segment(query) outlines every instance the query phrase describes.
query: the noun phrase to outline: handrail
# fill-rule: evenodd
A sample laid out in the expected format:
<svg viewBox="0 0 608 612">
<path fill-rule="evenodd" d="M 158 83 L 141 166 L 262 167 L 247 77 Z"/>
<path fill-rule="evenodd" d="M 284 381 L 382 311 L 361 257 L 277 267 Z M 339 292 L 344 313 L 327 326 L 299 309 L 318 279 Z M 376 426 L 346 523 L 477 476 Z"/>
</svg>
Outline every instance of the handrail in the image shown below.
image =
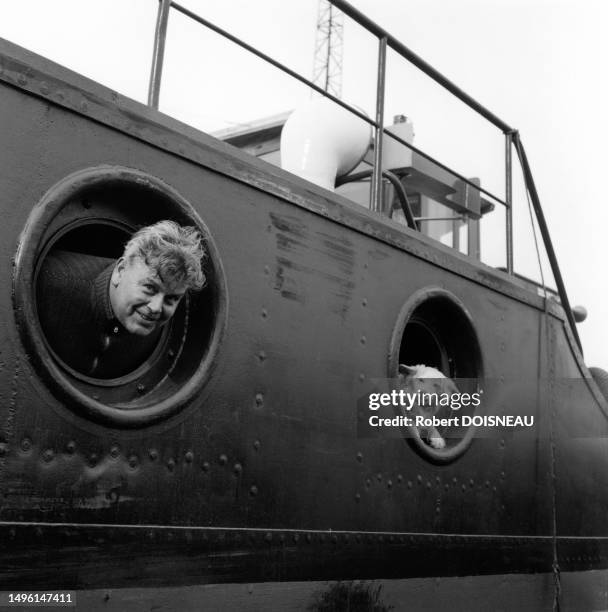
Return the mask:
<svg viewBox="0 0 608 612">
<path fill-rule="evenodd" d="M 171 0 L 170 5 L 179 12 L 200 24 L 210 29 L 225 38 L 275 67 L 314 90 L 355 115 L 372 126 L 377 127 L 377 123 L 356 108 L 344 102 L 312 82 L 271 57 L 258 50 L 216 25 L 177 3 Z"/>
<path fill-rule="evenodd" d="M 346 103 L 299 74 L 216 25 L 172 0 L 159 0 L 159 14 L 155 42 L 152 75 L 151 73 L 150 92 L 160 90 L 160 80 L 162 72 L 162 54 L 164 50 L 164 40 L 157 40 L 166 36 L 166 23 L 167 17 L 164 13 L 166 4 L 193 20 L 213 31 L 289 75 L 353 114 L 375 128 L 377 135 L 381 128 L 383 133 L 445 170 L 451 173 L 465 183 L 503 205 L 507 205 L 505 201 L 448 167 L 386 129 L 378 121 L 378 116 L 383 116 L 380 110 L 384 100 L 384 84 L 379 82 L 384 79 L 385 71 L 385 65 L 380 65 L 378 73 L 379 80 L 377 88 L 377 115 L 376 120 L 372 120 L 358 109 Z M 371 33 L 384 32 L 386 36 L 386 43 L 392 46 L 398 42 L 391 36 L 364 16 L 366 22 L 372 25 Z M 375 143 L 375 156 L 381 158 L 382 141 Z M 161 65 L 161 70 L 154 71 L 154 65 Z M 380 53 L 382 54 L 382 41 L 380 41 Z M 161 20 L 164 20 L 164 27 L 160 27 Z M 359 12 L 348 4 L 352 11 Z M 409 49 L 408 52 L 415 56 Z M 376 202 L 372 202 L 373 208 Z M 334 0 L 329 0 L 334 4 Z"/>
<path fill-rule="evenodd" d="M 515 130 L 487 109 L 408 48 L 354 7 L 344 0 L 329 0 L 333 5 L 360 25 L 380 39 L 386 38 L 388 46 L 417 67 L 428 76 L 442 86 L 459 99 L 504 132 L 509 133 Z"/>
</svg>

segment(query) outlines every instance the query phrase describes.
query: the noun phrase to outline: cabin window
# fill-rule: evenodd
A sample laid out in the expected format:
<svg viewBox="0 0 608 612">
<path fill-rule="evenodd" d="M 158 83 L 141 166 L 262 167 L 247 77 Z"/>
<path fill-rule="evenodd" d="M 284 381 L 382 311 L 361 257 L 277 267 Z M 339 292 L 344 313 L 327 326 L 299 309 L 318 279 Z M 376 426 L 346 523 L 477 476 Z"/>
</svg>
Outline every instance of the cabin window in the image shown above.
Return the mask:
<svg viewBox="0 0 608 612">
<path fill-rule="evenodd" d="M 173 189 L 154 177 L 131 169 L 102 167 L 84 170 L 69 177 L 51 189 L 34 209 L 24 232 L 17 260 L 15 279 L 16 311 L 22 338 L 39 374 L 63 405 L 104 424 L 122 427 L 146 425 L 174 415 L 196 397 L 208 379 L 216 358 L 225 321 L 226 301 L 225 284 L 219 255 L 209 232 L 192 206 Z M 155 333 L 141 340 L 122 328 L 109 326 L 106 334 L 91 334 L 96 348 L 93 357 L 70 327 L 71 322 L 90 315 L 112 311 L 106 291 L 115 262 L 122 254 L 124 246 L 135 230 L 164 219 L 171 219 L 182 225 L 195 225 L 203 236 L 208 257 L 205 262 L 206 285 L 201 292 L 188 292 L 169 321 Z M 100 364 L 93 359 L 98 353 L 105 361 Z"/>
</svg>

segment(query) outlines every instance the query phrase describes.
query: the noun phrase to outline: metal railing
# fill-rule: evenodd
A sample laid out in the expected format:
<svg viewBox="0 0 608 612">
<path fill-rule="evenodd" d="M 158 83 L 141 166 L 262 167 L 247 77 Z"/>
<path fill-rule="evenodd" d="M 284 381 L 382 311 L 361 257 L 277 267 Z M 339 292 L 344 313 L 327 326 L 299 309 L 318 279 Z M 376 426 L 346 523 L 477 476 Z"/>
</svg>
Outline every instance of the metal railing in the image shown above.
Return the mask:
<svg viewBox="0 0 608 612">
<path fill-rule="evenodd" d="M 165 45 L 169 15 L 171 8 L 218 34 L 337 104 L 373 127 L 374 131 L 374 163 L 371 173 L 371 209 L 380 213 L 382 206 L 382 178 L 389 178 L 382 169 L 383 137 L 385 135 L 414 152 L 505 207 L 506 215 L 506 266 L 508 274 L 513 274 L 513 247 L 512 148 L 515 147 L 523 171 L 526 189 L 532 203 L 559 293 L 560 299 L 578 346 L 582 348 L 565 288 L 526 155 L 518 132 L 461 89 L 403 44 L 344 0 L 329 0 L 333 5 L 378 39 L 378 57 L 375 116 L 373 120 L 356 108 L 346 103 L 296 72 L 214 24 L 172 0 L 160 0 L 155 33 L 153 56 L 149 87 L 148 105 L 158 109 Z M 505 139 L 505 196 L 504 200 L 441 163 L 384 127 L 384 110 L 387 51 L 388 47 L 394 51 L 474 111 L 503 132 Z"/>
<path fill-rule="evenodd" d="M 209 29 L 290 76 L 345 109 L 373 127 L 375 131 L 375 155 L 381 159 L 383 145 L 381 136 L 383 133 L 437 166 L 449 172 L 460 180 L 506 207 L 508 202 L 503 201 L 500 197 L 482 188 L 462 175 L 449 168 L 431 156 L 407 142 L 383 127 L 383 115 L 386 66 L 386 49 L 388 43 L 398 44 L 391 36 L 385 34 L 380 40 L 380 50 L 375 120 L 370 119 L 367 115 L 355 107 L 346 103 L 296 72 L 204 18 L 172 0 L 159 0 L 159 7 L 148 98 L 148 105 L 158 109 L 166 34 L 170 7 Z M 372 197 L 372 209 L 376 210 L 380 208 L 377 198 Z M 345 3 L 329 0 L 341 10 Z M 379 180 L 373 178 L 374 185 Z M 373 166 L 380 168 L 380 163 Z M 386 37 L 386 43 L 381 42 Z M 383 32 L 377 25 L 378 31 Z M 378 195 L 378 188 L 374 191 Z"/>
</svg>

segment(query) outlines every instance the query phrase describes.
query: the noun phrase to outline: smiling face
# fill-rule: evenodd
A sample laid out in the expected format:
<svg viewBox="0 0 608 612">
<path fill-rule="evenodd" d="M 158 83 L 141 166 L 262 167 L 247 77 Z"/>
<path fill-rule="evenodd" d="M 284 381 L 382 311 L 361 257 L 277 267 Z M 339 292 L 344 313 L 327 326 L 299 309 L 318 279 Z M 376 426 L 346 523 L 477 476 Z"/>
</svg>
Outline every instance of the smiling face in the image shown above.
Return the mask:
<svg viewBox="0 0 608 612">
<path fill-rule="evenodd" d="M 185 282 L 173 282 L 161 278 L 156 270 L 147 265 L 141 257 L 135 257 L 129 260 L 124 258 L 119 259 L 113 271 L 110 286 L 110 300 L 112 308 L 116 317 L 129 333 L 144 336 L 148 335 L 164 325 L 174 314 L 180 301 L 186 292 L 187 286 Z"/>
</svg>

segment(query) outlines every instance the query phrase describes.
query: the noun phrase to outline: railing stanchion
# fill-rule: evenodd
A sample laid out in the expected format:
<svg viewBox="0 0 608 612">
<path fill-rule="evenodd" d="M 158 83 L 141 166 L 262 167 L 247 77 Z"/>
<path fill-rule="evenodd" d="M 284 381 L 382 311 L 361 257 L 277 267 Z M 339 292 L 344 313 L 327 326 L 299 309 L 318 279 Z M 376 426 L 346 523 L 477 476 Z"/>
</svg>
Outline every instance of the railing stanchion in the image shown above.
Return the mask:
<svg viewBox="0 0 608 612">
<path fill-rule="evenodd" d="M 148 105 L 158 110 L 165 44 L 167 31 L 169 12 L 171 5 L 171 0 L 159 0 L 159 6 L 155 33 L 154 46 L 148 96 Z"/>
<path fill-rule="evenodd" d="M 384 105 L 386 66 L 387 37 L 379 38 L 378 62 L 376 104 L 375 130 L 374 141 L 374 164 L 372 180 L 372 195 L 371 210 L 380 212 L 382 208 L 382 149 L 384 114 Z"/>
<path fill-rule="evenodd" d="M 513 274 L 514 269 L 513 258 L 513 210 L 512 187 L 512 133 L 508 132 L 505 136 L 505 191 L 506 213 L 506 265 L 508 274 Z"/>
</svg>

